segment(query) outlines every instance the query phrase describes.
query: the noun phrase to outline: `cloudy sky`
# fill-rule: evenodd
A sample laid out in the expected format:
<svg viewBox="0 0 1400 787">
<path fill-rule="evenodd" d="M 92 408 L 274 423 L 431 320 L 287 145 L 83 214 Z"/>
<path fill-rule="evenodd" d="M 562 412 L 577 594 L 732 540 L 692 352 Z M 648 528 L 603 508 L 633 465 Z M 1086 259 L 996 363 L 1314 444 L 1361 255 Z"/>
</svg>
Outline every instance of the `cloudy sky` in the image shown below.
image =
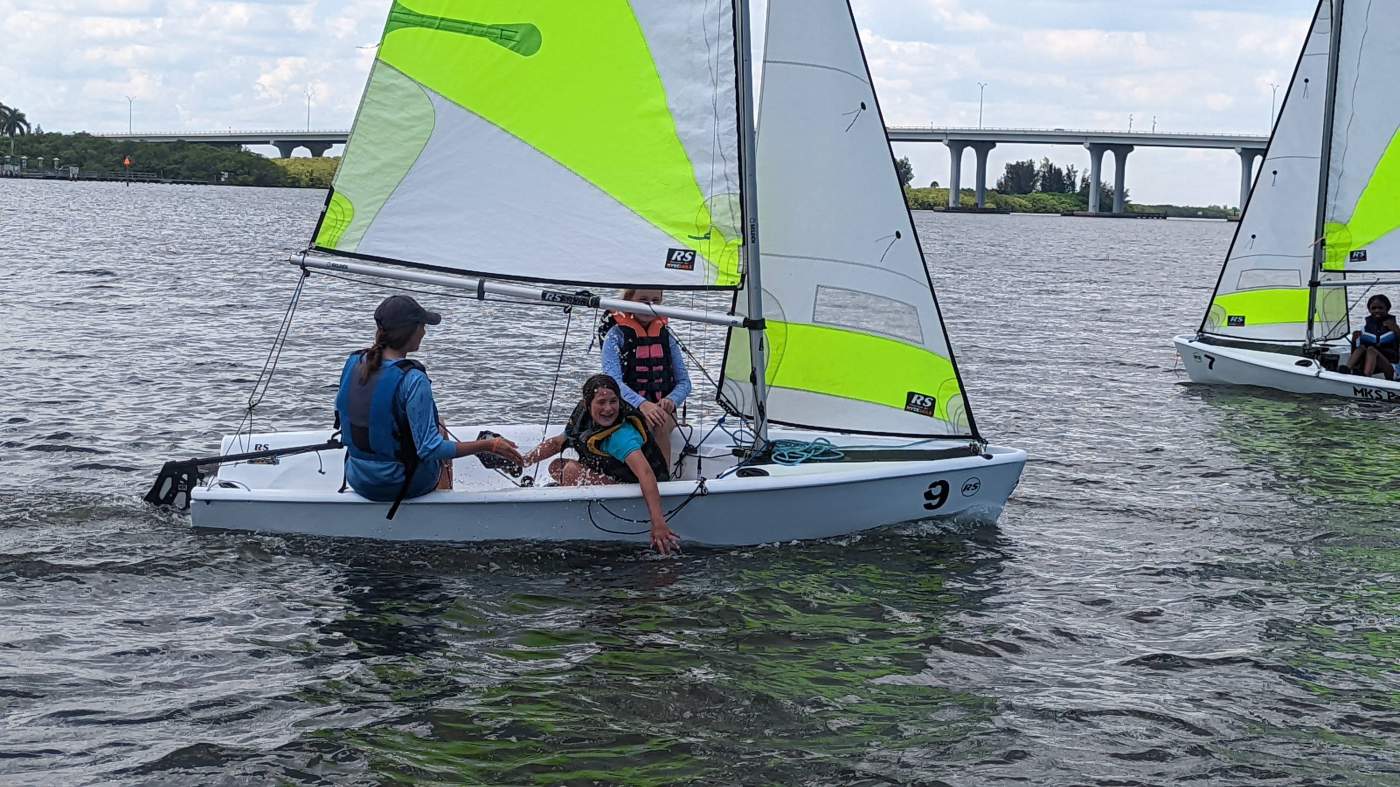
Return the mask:
<svg viewBox="0 0 1400 787">
<path fill-rule="evenodd" d="M 1286 85 L 1316 0 L 853 0 L 888 123 L 977 126 L 979 82 L 986 82 L 984 120 L 986 126 L 1116 129 L 1151 129 L 1179 131 L 1267 133 L 1273 84 Z M 305 128 L 309 87 L 312 127 L 343 129 L 350 125 L 388 5 L 386 0 L 0 0 L 0 101 L 23 110 L 48 131 L 124 131 L 130 110 L 136 131 Z M 1232 152 L 1140 149 L 1129 159 L 1128 186 L 1137 202 L 1237 203 L 1239 162 Z M 943 145 L 899 145 L 914 162 L 918 184 L 948 180 L 948 155 Z M 1085 169 L 1088 153 L 1082 149 L 1003 146 L 992 153 L 992 172 L 1011 159 L 1050 157 Z M 972 155 L 965 157 L 964 184 L 972 182 Z"/>
</svg>

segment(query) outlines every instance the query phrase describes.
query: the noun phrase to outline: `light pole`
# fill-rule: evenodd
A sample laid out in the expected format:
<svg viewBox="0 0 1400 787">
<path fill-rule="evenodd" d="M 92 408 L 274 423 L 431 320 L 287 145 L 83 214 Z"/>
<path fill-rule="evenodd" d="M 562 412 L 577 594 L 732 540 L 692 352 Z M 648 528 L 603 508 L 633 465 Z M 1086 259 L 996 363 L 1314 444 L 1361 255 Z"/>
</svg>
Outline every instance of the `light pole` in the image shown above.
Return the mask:
<svg viewBox="0 0 1400 787">
<path fill-rule="evenodd" d="M 130 96 L 126 96 L 129 105 L 128 120 L 128 135 L 132 135 L 132 117 L 134 101 L 134 98 Z"/>
<path fill-rule="evenodd" d="M 312 87 L 308 84 L 305 95 L 307 100 L 307 118 L 306 125 L 308 133 L 311 129 L 311 112 L 312 100 L 314 93 Z"/>
<path fill-rule="evenodd" d="M 1275 115 L 1277 91 L 1280 86 L 1278 83 L 1270 83 L 1272 90 L 1271 108 L 1269 126 L 1271 130 L 1275 120 Z"/>
<path fill-rule="evenodd" d="M 988 84 L 984 82 L 978 82 L 979 88 L 979 120 L 978 127 L 980 130 L 983 126 L 983 103 L 985 88 Z"/>
<path fill-rule="evenodd" d="M 1133 126 L 1134 120 L 1134 115 L 1130 112 L 1129 118 L 1128 129 L 1128 133 L 1132 133 Z"/>
<path fill-rule="evenodd" d="M 1157 125 L 1157 115 L 1154 114 L 1152 124 L 1152 133 L 1156 134 L 1155 132 Z"/>
</svg>

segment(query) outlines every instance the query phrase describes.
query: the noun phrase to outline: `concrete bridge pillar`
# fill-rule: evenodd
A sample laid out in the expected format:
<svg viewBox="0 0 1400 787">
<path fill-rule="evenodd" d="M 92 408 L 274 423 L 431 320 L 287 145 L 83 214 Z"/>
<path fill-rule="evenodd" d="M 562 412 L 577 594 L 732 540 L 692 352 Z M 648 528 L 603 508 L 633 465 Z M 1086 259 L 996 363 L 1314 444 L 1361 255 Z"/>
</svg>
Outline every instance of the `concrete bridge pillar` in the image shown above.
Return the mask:
<svg viewBox="0 0 1400 787">
<path fill-rule="evenodd" d="M 976 155 L 976 207 L 980 209 L 985 207 L 988 156 L 991 150 L 997 146 L 995 142 L 978 142 L 970 144 Z"/>
<path fill-rule="evenodd" d="M 1234 148 L 1241 160 L 1241 184 L 1239 208 L 1243 211 L 1251 195 L 1254 181 L 1254 165 L 1256 159 L 1263 156 L 1265 152 L 1263 149 L 1238 147 Z"/>
<path fill-rule="evenodd" d="M 1090 153 L 1091 159 L 1089 177 L 1089 196 L 1088 213 L 1100 213 L 1101 190 L 1100 185 L 1102 173 L 1103 156 L 1107 149 L 1105 145 L 1093 143 L 1086 143 L 1086 147 Z"/>
<path fill-rule="evenodd" d="M 290 158 L 295 149 L 301 145 L 299 143 L 291 142 L 282 142 L 278 141 L 273 143 L 274 145 L 279 151 L 281 158 Z"/>
<path fill-rule="evenodd" d="M 323 156 L 325 152 L 332 147 L 332 143 L 324 142 L 309 142 L 302 145 L 307 148 L 313 158 L 318 158 Z"/>
<path fill-rule="evenodd" d="M 960 204 L 960 189 L 962 154 L 968 143 L 959 141 L 945 140 L 950 152 L 950 167 L 948 207 L 957 208 Z"/>
<path fill-rule="evenodd" d="M 1088 213 L 1099 213 L 1101 208 L 1101 183 L 1104 154 L 1111 151 L 1114 155 L 1115 165 L 1115 191 L 1113 209 L 1114 214 L 1125 212 L 1125 179 L 1127 155 L 1135 149 L 1130 145 L 1113 145 L 1097 143 L 1086 143 L 1085 147 L 1089 150 L 1091 156 Z"/>
<path fill-rule="evenodd" d="M 1133 151 L 1133 145 L 1112 146 L 1115 160 L 1115 188 L 1113 212 L 1118 215 L 1126 211 L 1125 186 L 1126 162 L 1129 153 Z"/>
</svg>

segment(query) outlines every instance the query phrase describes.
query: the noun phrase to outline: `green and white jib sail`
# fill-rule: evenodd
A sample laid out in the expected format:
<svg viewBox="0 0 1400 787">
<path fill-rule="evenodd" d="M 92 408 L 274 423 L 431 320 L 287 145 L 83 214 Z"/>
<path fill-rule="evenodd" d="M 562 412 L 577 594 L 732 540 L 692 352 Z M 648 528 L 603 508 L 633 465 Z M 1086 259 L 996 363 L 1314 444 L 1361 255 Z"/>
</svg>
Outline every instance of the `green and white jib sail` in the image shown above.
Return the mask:
<svg viewBox="0 0 1400 787">
<path fill-rule="evenodd" d="M 761 276 L 767 341 L 767 415 L 772 422 L 829 430 L 924 437 L 976 434 L 901 186 L 852 14 L 846 0 L 769 0 L 758 122 L 758 217 L 761 227 Z M 752 416 L 751 357 L 747 331 L 734 328 L 728 337 L 721 401 L 730 408 Z M 735 297 L 740 314 L 745 312 L 746 293 Z"/>
<path fill-rule="evenodd" d="M 347 147 L 311 246 L 318 251 L 495 278 L 602 286 L 735 289 L 742 280 L 741 158 L 734 7 L 728 0 L 394 0 Z"/>
<path fill-rule="evenodd" d="M 1395 0 L 1346 0 L 1342 7 L 1340 52 L 1325 219 L 1326 257 L 1323 269 L 1351 274 L 1400 273 L 1400 3 Z"/>
<path fill-rule="evenodd" d="M 1292 343 L 1307 340 L 1309 282 L 1313 268 L 1317 223 L 1317 208 L 1327 97 L 1331 27 L 1330 0 L 1321 0 L 1313 20 L 1253 189 L 1201 328 L 1203 333 L 1245 340 Z M 1346 297 L 1341 289 L 1319 289 L 1317 295 L 1318 318 L 1314 336 L 1327 336 L 1325 326 L 1340 324 L 1343 333 L 1346 327 Z"/>
</svg>

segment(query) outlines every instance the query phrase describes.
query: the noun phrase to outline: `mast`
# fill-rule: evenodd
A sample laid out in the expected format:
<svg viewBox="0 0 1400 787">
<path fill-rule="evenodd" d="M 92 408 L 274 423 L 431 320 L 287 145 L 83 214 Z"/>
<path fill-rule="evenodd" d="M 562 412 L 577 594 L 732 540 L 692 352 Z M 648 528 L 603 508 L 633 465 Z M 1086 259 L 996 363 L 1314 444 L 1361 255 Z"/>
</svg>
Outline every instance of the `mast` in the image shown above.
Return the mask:
<svg viewBox="0 0 1400 787">
<path fill-rule="evenodd" d="M 1305 347 L 1311 347 L 1314 342 L 1315 313 L 1320 277 L 1326 257 L 1325 220 L 1336 106 L 1343 9 L 1345 0 L 1331 0 L 1331 17 L 1327 88 L 1323 129 L 1312 269 L 1309 284 L 1307 326 Z"/>
<path fill-rule="evenodd" d="M 759 233 L 756 127 L 753 95 L 754 91 L 749 0 L 736 0 L 737 45 L 739 56 L 738 84 L 743 157 L 741 165 L 744 182 L 742 197 L 742 211 L 746 224 L 744 249 L 747 256 L 746 275 L 747 306 L 751 367 L 751 382 L 755 402 L 753 430 L 758 442 L 767 442 L 767 365 L 766 328 L 763 313 Z"/>
</svg>

